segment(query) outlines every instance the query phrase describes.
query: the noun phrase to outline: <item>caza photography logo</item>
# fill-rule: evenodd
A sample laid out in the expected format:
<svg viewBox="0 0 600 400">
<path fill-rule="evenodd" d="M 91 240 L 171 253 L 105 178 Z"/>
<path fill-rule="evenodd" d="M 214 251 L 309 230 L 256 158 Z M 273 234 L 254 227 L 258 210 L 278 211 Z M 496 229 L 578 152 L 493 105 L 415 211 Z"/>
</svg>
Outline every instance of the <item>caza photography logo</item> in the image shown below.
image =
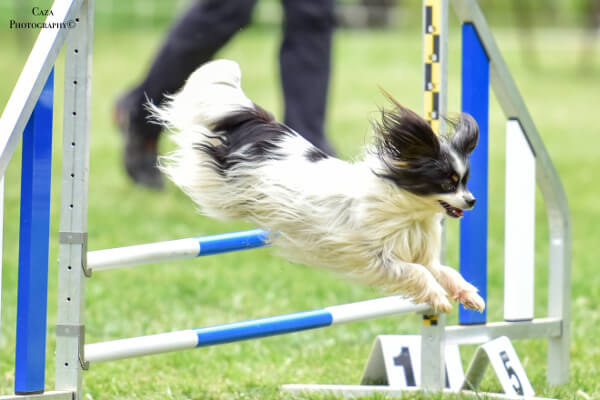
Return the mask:
<svg viewBox="0 0 600 400">
<path fill-rule="evenodd" d="M 77 23 L 77 19 L 64 21 L 50 21 L 46 20 L 40 21 L 35 21 L 35 19 L 40 19 L 54 16 L 52 9 L 46 9 L 35 6 L 31 10 L 32 19 L 27 21 L 18 21 L 14 19 L 9 19 L 9 29 L 71 29 L 75 27 Z"/>
</svg>

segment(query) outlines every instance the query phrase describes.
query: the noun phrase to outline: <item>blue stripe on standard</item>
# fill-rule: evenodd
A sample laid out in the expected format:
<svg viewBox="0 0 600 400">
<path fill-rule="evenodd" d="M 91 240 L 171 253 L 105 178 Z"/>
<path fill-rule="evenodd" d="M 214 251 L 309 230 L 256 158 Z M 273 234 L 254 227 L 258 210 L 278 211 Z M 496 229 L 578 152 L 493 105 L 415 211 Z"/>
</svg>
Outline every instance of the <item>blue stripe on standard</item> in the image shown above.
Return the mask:
<svg viewBox="0 0 600 400">
<path fill-rule="evenodd" d="M 477 204 L 473 210 L 466 212 L 460 223 L 460 272 L 466 280 L 478 288 L 480 296 L 487 302 L 487 232 L 488 210 L 488 127 L 489 83 L 489 61 L 482 44 L 473 25 L 465 22 L 462 29 L 462 111 L 471 114 L 479 126 L 479 143 L 470 157 L 471 165 L 468 187 L 477 199 Z M 464 324 L 478 324 L 486 322 L 486 310 L 482 313 L 459 306 L 459 323 Z"/>
<path fill-rule="evenodd" d="M 251 249 L 266 246 L 270 244 L 269 239 L 269 232 L 261 229 L 255 229 L 253 230 L 243 231 L 209 236 L 197 238 L 200 248 L 198 256 L 212 255 L 222 253 L 239 250 Z"/>
<path fill-rule="evenodd" d="M 54 69 L 52 69 L 23 133 L 19 251 L 16 350 L 14 390 L 16 394 L 30 394 L 44 392 L 45 369 L 48 273 L 48 260 L 50 221 L 53 104 L 54 90 Z"/>
<path fill-rule="evenodd" d="M 198 342 L 197 347 L 207 346 L 227 343 L 288 333 L 330 326 L 333 321 L 333 317 L 328 311 L 321 309 L 258 319 L 232 323 L 210 327 L 195 329 L 194 331 L 198 338 Z"/>
</svg>

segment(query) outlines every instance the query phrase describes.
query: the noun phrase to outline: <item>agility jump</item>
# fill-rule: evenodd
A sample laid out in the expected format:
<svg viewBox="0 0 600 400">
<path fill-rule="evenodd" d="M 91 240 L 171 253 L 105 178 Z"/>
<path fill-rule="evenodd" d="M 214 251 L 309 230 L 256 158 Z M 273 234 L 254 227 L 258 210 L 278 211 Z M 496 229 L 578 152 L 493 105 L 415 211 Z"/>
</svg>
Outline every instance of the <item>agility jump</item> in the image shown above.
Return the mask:
<svg viewBox="0 0 600 400">
<path fill-rule="evenodd" d="M 88 252 L 87 234 L 90 92 L 91 70 L 90 59 L 93 30 L 93 0 L 57 0 L 52 8 L 54 15 L 48 17 L 50 22 L 59 23 L 79 17 L 78 26 L 72 30 L 42 30 L 0 120 L 0 173 L 2 177 L 20 138 L 24 138 L 23 186 L 33 190 L 32 196 L 22 198 L 22 215 L 36 215 L 34 228 L 22 222 L 20 241 L 25 256 L 19 259 L 19 276 L 28 277 L 19 281 L 19 291 L 15 394 L 44 393 L 47 263 L 31 261 L 29 254 L 47 262 L 49 196 L 41 208 L 31 200 L 49 193 L 48 142 L 35 139 L 50 136 L 51 127 L 46 116 L 52 111 L 52 68 L 61 48 L 65 43 L 65 101 L 61 214 L 60 230 L 59 303 L 56 332 L 56 392 L 46 392 L 45 396 L 60 399 L 82 398 L 82 373 L 90 363 L 266 336 L 409 312 L 429 313 L 429 306 L 412 304 L 393 297 L 329 307 L 313 311 L 185 331 L 85 345 L 84 289 L 90 272 L 116 267 L 116 257 L 126 257 L 128 266 L 183 257 L 192 257 L 217 251 L 206 251 L 211 239 L 175 241 L 164 245 L 160 254 L 147 252 L 149 246 Z M 491 85 L 507 118 L 508 154 L 515 155 L 514 148 L 521 146 L 515 157 L 507 159 L 507 173 L 514 162 L 530 167 L 522 179 L 507 178 L 507 232 L 522 238 L 515 242 L 507 241 L 507 273 L 505 281 L 505 322 L 487 322 L 485 314 L 460 315 L 461 325 L 446 327 L 441 314 L 436 325 L 422 325 L 421 334 L 429 343 L 422 355 L 422 388 L 440 390 L 443 386 L 443 343 L 475 344 L 503 335 L 513 338 L 548 338 L 548 383 L 559 384 L 568 380 L 571 231 L 565 193 L 554 167 L 478 6 L 474 0 L 453 0 L 452 4 L 463 25 L 463 56 L 477 66 L 478 79 L 462 77 L 463 107 L 480 107 L 484 109 L 464 109 L 475 115 L 480 126 L 487 126 L 487 85 Z M 550 239 L 548 312 L 546 318 L 533 318 L 532 293 L 532 249 L 521 250 L 524 243 L 531 244 L 533 206 L 527 206 L 523 219 L 512 219 L 515 213 L 513 193 L 521 193 L 524 185 L 530 191 L 532 176 L 543 194 L 549 221 Z M 425 30 L 429 36 L 424 54 L 430 57 L 430 74 L 431 110 L 425 116 L 444 129 L 439 117 L 445 112 L 445 64 L 447 49 L 447 1 L 425 0 L 423 16 Z M 485 262 L 485 230 L 487 219 L 485 215 L 473 225 L 479 234 L 470 234 L 465 227 L 461 236 L 461 254 Z M 264 232 L 254 231 L 243 245 L 238 244 L 226 250 L 238 250 L 266 245 Z M 465 270 L 460 270 L 484 293 L 485 277 Z M 355 390 L 340 388 L 344 394 L 365 393 L 371 388 L 362 386 Z M 467 235 L 474 249 L 463 248 L 462 237 Z M 515 279 L 515 269 L 527 273 L 527 280 Z M 520 229 L 526 220 L 528 230 Z M 528 265 L 515 265 L 525 259 Z M 520 309 L 519 304 L 532 304 Z"/>
</svg>

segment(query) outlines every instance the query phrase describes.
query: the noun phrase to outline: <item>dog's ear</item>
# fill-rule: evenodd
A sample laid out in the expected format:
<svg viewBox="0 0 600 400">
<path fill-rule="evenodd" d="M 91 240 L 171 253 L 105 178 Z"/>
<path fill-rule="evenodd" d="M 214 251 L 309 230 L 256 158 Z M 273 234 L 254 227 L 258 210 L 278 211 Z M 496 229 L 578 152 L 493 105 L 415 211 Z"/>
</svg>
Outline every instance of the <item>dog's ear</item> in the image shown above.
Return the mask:
<svg viewBox="0 0 600 400">
<path fill-rule="evenodd" d="M 395 107 L 391 110 L 381 110 L 381 122 L 375 124 L 377 150 L 382 155 L 386 155 L 392 159 L 392 162 L 403 163 L 425 158 L 434 158 L 438 156 L 440 152 L 440 141 L 426 121 L 414 112 L 402 106 L 388 94 L 384 92 L 387 98 L 392 102 Z"/>
<path fill-rule="evenodd" d="M 461 113 L 458 121 L 449 121 L 449 124 L 453 126 L 454 132 L 450 139 L 451 144 L 457 151 L 466 156 L 470 154 L 475 148 L 478 142 L 479 134 L 478 124 L 477 123 L 472 116 L 466 113 Z"/>
</svg>

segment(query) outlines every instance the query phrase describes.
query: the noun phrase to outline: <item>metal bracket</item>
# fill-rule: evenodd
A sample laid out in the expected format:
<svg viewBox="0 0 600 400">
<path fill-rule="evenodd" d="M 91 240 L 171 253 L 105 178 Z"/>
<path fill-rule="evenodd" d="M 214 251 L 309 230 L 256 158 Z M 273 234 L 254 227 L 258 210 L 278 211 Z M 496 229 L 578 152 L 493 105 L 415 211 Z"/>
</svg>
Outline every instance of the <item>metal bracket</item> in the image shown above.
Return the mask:
<svg viewBox="0 0 600 400">
<path fill-rule="evenodd" d="M 60 324 L 56 324 L 56 335 L 59 336 L 77 337 L 79 339 L 78 342 L 79 347 L 78 356 L 79 362 L 82 370 L 89 370 L 89 361 L 85 361 L 84 351 L 85 343 L 85 325 L 78 325 Z"/>
<path fill-rule="evenodd" d="M 62 244 L 77 244 L 81 245 L 81 252 L 82 250 L 81 258 L 82 268 L 84 275 L 88 278 L 92 276 L 92 270 L 88 269 L 87 264 L 88 242 L 88 232 L 59 232 L 59 242 Z"/>
</svg>

